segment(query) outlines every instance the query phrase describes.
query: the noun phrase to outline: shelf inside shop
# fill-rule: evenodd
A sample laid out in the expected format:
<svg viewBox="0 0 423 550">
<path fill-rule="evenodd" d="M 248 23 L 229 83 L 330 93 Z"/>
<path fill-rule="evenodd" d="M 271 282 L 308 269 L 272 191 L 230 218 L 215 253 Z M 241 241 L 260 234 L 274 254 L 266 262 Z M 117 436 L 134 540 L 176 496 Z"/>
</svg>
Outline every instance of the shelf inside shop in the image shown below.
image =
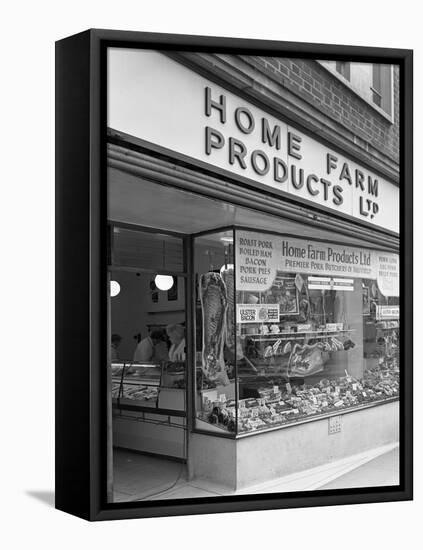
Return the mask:
<svg viewBox="0 0 423 550">
<path fill-rule="evenodd" d="M 322 338 L 320 339 L 329 338 L 338 335 L 351 333 L 355 331 L 355 329 L 344 329 L 346 330 L 328 331 L 318 331 L 296 332 L 288 332 L 269 334 L 245 334 L 240 337 L 249 338 L 254 340 L 265 341 L 267 340 L 272 341 L 280 339 L 283 340 L 287 340 L 304 339 L 305 337 L 309 337 L 315 339 Z"/>
<path fill-rule="evenodd" d="M 117 408 L 122 408 L 130 406 L 137 408 L 142 407 L 140 408 L 157 409 L 157 397 L 149 400 L 124 397 L 115 400 L 114 407 Z"/>
<path fill-rule="evenodd" d="M 129 379 L 125 378 L 123 383 L 126 385 L 135 385 L 156 386 L 160 386 L 160 380 L 147 378 L 134 377 Z M 120 382 L 120 377 L 113 376 L 112 381 L 116 383 Z"/>
</svg>

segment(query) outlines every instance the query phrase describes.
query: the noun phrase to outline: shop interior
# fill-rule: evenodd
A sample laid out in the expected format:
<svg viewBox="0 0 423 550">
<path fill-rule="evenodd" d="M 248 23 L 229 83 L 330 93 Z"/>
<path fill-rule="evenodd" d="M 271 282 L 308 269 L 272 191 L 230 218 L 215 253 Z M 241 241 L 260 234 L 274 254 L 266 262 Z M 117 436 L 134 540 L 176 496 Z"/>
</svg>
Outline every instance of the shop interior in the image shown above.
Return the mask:
<svg viewBox="0 0 423 550">
<path fill-rule="evenodd" d="M 398 299 L 383 299 L 374 281 L 355 278 L 349 291 L 313 289 L 309 276 L 303 275 L 300 286 L 295 273 L 281 273 L 268 293 L 234 291 L 234 226 L 367 248 L 368 244 L 355 236 L 339 235 L 303 224 L 145 180 L 111 167 L 108 174 L 110 245 L 109 277 L 111 290 L 109 331 L 111 370 L 114 502 L 173 497 L 172 490 L 187 480 L 187 459 L 188 369 L 195 369 L 195 428 L 206 432 L 242 435 L 295 422 L 313 415 L 323 414 L 331 408 L 354 406 L 398 394 L 398 386 L 391 371 L 397 372 L 398 322 L 376 320 L 374 304 L 397 305 Z M 220 344 L 222 358 L 212 377 L 205 367 L 208 342 L 202 327 L 207 327 L 206 301 L 223 280 L 225 285 L 225 341 Z M 278 303 L 280 315 L 274 322 L 239 323 L 234 312 L 238 304 L 267 305 Z M 188 365 L 187 300 L 194 302 L 194 366 Z M 189 287 L 185 236 L 198 234 L 193 241 L 194 298 Z M 393 360 L 383 388 L 377 374 L 383 352 Z M 362 381 L 365 373 L 376 379 L 373 384 Z M 200 492 L 186 496 L 209 496 Z"/>
</svg>

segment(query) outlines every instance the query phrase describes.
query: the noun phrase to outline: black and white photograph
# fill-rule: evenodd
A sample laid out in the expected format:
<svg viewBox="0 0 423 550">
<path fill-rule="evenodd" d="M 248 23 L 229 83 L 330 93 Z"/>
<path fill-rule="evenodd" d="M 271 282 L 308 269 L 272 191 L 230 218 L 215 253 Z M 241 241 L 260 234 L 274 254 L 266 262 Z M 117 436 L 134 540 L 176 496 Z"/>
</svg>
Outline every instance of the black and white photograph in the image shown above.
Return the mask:
<svg viewBox="0 0 423 550">
<path fill-rule="evenodd" d="M 422 138 L 418 123 L 423 117 L 422 35 L 418 2 L 319 1 L 239 0 L 138 2 L 22 0 L 3 7 L 2 52 L 2 302 L 2 533 L 5 547 L 50 550 L 152 548 L 159 550 L 293 548 L 300 550 L 394 550 L 419 547 L 423 496 L 422 375 L 420 364 L 422 241 L 423 232 Z"/>
<path fill-rule="evenodd" d="M 107 47 L 107 157 L 107 337 L 107 502 L 113 504 L 151 501 L 194 500 L 349 489 L 391 488 L 400 487 L 400 441 L 401 371 L 409 366 L 400 362 L 400 66 L 378 62 L 258 54 L 147 49 L 132 45 Z"/>
</svg>

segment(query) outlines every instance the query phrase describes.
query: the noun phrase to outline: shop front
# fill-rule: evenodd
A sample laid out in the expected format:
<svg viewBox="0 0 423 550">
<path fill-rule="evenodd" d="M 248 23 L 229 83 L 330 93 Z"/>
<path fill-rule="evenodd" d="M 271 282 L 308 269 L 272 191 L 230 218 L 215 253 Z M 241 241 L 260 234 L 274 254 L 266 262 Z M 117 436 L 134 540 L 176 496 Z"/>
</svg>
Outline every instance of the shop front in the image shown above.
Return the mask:
<svg viewBox="0 0 423 550">
<path fill-rule="evenodd" d="M 109 304 L 110 370 L 109 387 L 112 397 L 111 443 L 114 447 L 187 463 L 188 480 L 206 480 L 234 491 L 396 443 L 399 437 L 399 198 L 397 184 L 314 133 L 277 116 L 270 105 L 254 103 L 163 54 L 139 50 L 110 49 L 108 64 L 108 163 L 109 277 L 112 294 Z"/>
</svg>

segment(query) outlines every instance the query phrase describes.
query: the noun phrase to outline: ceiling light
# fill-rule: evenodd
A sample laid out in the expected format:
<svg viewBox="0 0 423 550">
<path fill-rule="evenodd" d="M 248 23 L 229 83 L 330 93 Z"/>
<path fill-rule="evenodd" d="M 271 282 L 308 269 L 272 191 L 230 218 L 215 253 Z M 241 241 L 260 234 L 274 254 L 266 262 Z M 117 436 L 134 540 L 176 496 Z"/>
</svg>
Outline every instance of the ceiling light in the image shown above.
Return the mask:
<svg viewBox="0 0 423 550">
<path fill-rule="evenodd" d="M 117 281 L 111 280 L 110 283 L 110 296 L 113 297 L 117 296 L 120 292 L 120 285 Z"/>
<path fill-rule="evenodd" d="M 170 289 L 173 285 L 174 281 L 173 276 L 167 275 L 163 275 L 157 274 L 154 281 L 156 286 L 159 290 L 166 291 Z"/>
</svg>

